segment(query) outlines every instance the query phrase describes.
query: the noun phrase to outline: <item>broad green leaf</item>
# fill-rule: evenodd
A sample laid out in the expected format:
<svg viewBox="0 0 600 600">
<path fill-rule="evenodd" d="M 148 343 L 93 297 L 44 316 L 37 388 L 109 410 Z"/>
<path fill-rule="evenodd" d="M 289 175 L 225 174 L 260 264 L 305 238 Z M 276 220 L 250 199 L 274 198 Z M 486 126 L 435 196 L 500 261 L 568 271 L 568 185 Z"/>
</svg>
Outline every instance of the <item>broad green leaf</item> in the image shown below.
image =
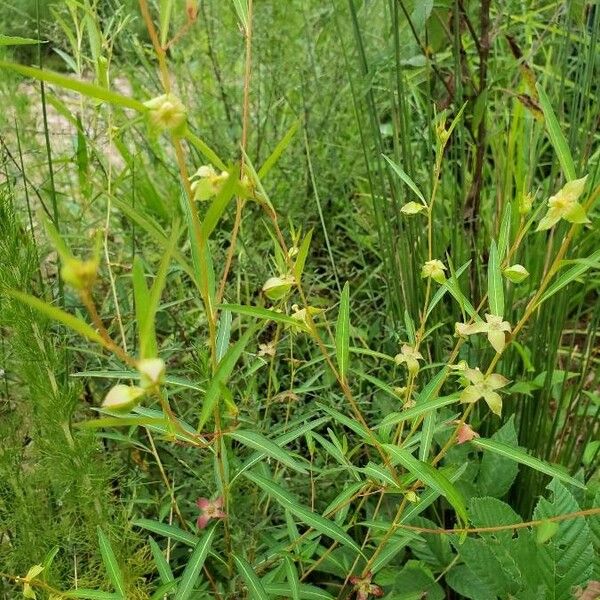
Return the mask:
<svg viewBox="0 0 600 600">
<path fill-rule="evenodd" d="M 234 313 L 241 314 L 263 320 L 268 321 L 272 321 L 286 325 L 300 328 L 308 331 L 301 322 L 286 315 L 272 310 L 259 307 L 246 306 L 233 304 L 224 304 L 219 307 L 221 309 L 229 310 Z"/>
<path fill-rule="evenodd" d="M 347 375 L 349 358 L 350 320 L 349 314 L 350 310 L 349 305 L 349 284 L 347 281 L 343 288 L 340 300 L 339 312 L 337 321 L 335 338 L 336 342 L 336 354 L 340 376 L 343 381 L 346 381 Z"/>
<path fill-rule="evenodd" d="M 110 580 L 115 588 L 122 598 L 125 598 L 125 584 L 122 573 L 113 550 L 108 539 L 99 526 L 98 525 L 97 531 L 99 546 L 103 562 Z"/>
<path fill-rule="evenodd" d="M 154 539 L 150 535 L 149 542 L 154 561 L 162 583 L 167 584 L 174 581 L 174 576 L 170 567 L 162 551 Z"/>
<path fill-rule="evenodd" d="M 260 580 L 249 563 L 243 558 L 235 554 L 233 556 L 238 571 L 245 583 L 248 591 L 249 597 L 252 600 L 269 600 L 269 597 Z"/>
<path fill-rule="evenodd" d="M 494 440 L 483 438 L 475 438 L 470 442 L 474 445 L 480 448 L 508 458 L 542 473 L 554 477 L 560 481 L 585 489 L 585 485 L 581 482 L 571 477 L 562 470 L 540 460 L 528 454 L 522 450 Z"/>
<path fill-rule="evenodd" d="M 565 137 L 561 129 L 549 99 L 543 87 L 537 82 L 536 87 L 539 98 L 539 102 L 543 112 L 547 132 L 562 169 L 564 176 L 568 182 L 577 178 L 574 162 L 572 157 Z"/>
<path fill-rule="evenodd" d="M 454 485 L 442 474 L 441 470 L 435 468 L 428 464 L 418 460 L 408 452 L 394 445 L 389 444 L 385 444 L 384 447 L 388 452 L 393 462 L 401 465 L 405 468 L 415 477 L 423 483 L 445 497 L 456 512 L 460 520 L 464 523 L 468 521 L 465 503 L 462 495 Z"/>
<path fill-rule="evenodd" d="M 382 155 L 383 157 L 392 168 L 396 174 L 415 194 L 421 201 L 427 207 L 427 203 L 422 193 L 413 181 L 406 172 L 402 170 L 399 166 L 386 156 Z"/>
<path fill-rule="evenodd" d="M 188 600 L 192 595 L 194 586 L 197 580 L 207 555 L 211 547 L 212 543 L 218 523 L 218 521 L 211 526 L 197 543 L 190 557 L 184 570 L 179 583 L 175 600 Z"/>
<path fill-rule="evenodd" d="M 19 301 L 44 314 L 51 319 L 62 323 L 77 333 L 92 341 L 105 346 L 105 342 L 100 335 L 89 325 L 84 321 L 68 313 L 33 296 L 16 290 L 9 289 L 4 291 L 7 295 Z"/>
<path fill-rule="evenodd" d="M 488 265 L 488 301 L 491 314 L 502 317 L 504 313 L 504 293 L 502 275 L 500 265 L 500 261 L 496 244 L 493 239 L 490 246 L 490 251 Z"/>
<path fill-rule="evenodd" d="M 240 339 L 228 349 L 218 366 L 207 389 L 202 406 L 198 426 L 198 432 L 202 429 L 210 417 L 217 405 L 222 393 L 222 386 L 225 386 L 236 364 L 247 345 L 251 337 L 254 333 L 254 327 L 250 327 Z"/>
<path fill-rule="evenodd" d="M 248 431 L 238 430 L 225 434 L 233 439 L 243 444 L 277 460 L 283 464 L 300 473 L 304 474 L 308 473 L 302 464 L 296 460 L 292 458 L 290 454 L 275 443 L 259 433 L 247 430 Z"/>
<path fill-rule="evenodd" d="M 198 537 L 181 529 L 176 526 L 148 519 L 136 519 L 131 524 L 151 532 L 194 547 L 199 541 Z"/>
<path fill-rule="evenodd" d="M 426 401 L 404 411 L 395 413 L 391 413 L 384 418 L 374 429 L 378 429 L 384 427 L 394 425 L 398 423 L 416 418 L 443 407 L 459 402 L 459 397 L 457 393 L 449 396 L 439 397 L 432 400 Z"/>
<path fill-rule="evenodd" d="M 277 162 L 292 140 L 297 131 L 300 124 L 300 119 L 297 119 L 291 126 L 277 145 L 273 151 L 265 161 L 258 171 L 258 177 L 262 180 L 265 178 L 272 168 Z"/>
<path fill-rule="evenodd" d="M 48 70 L 44 70 L 33 67 L 29 67 L 5 61 L 0 61 L 0 68 L 9 69 L 27 77 L 29 77 L 62 87 L 76 92 L 86 97 L 107 102 L 115 106 L 123 108 L 130 108 L 138 112 L 143 113 L 147 111 L 143 103 L 131 98 L 120 95 L 104 87 L 71 78 L 61 74 Z"/>
<path fill-rule="evenodd" d="M 269 495 L 275 499 L 284 509 L 288 510 L 300 520 L 317 531 L 346 546 L 352 549 L 357 553 L 362 554 L 360 548 L 352 538 L 338 525 L 305 507 L 299 504 L 293 496 L 272 480 L 250 472 L 245 472 L 244 475 Z"/>
</svg>

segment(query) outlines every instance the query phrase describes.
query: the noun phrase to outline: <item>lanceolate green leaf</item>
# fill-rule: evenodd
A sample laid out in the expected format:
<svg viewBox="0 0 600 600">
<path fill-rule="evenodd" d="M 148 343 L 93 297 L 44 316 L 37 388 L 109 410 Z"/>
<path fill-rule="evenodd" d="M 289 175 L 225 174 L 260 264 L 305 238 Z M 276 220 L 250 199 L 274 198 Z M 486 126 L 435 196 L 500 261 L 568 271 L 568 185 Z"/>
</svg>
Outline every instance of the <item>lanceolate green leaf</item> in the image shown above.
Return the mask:
<svg viewBox="0 0 600 600">
<path fill-rule="evenodd" d="M 122 600 L 125 598 L 119 594 L 117 594 L 98 590 L 88 589 L 81 589 L 73 590 L 61 593 L 62 596 L 69 598 L 76 598 L 86 600 Z"/>
<path fill-rule="evenodd" d="M 245 472 L 244 475 L 277 501 L 283 508 L 288 510 L 300 520 L 317 531 L 346 546 L 352 549 L 357 553 L 361 553 L 360 548 L 354 540 L 338 525 L 305 507 L 298 503 L 295 498 L 280 486 L 271 480 L 251 472 Z"/>
<path fill-rule="evenodd" d="M 543 87 L 538 83 L 536 87 L 539 96 L 539 100 L 544 116 L 545 124 L 547 132 L 553 147 L 556 153 L 564 175 L 568 182 L 577 178 L 574 162 L 569 149 L 567 142 L 554 112 L 550 101 Z"/>
<path fill-rule="evenodd" d="M 29 38 L 20 37 L 16 36 L 12 36 L 4 35 L 0 34 L 0 46 L 5 46 L 28 45 L 36 45 L 39 43 L 46 43 L 45 41 Z"/>
<path fill-rule="evenodd" d="M 193 593 L 193 589 L 212 544 L 218 522 L 212 525 L 196 545 L 188 561 L 180 580 L 175 598 L 175 600 L 188 600 Z"/>
<path fill-rule="evenodd" d="M 221 386 L 225 386 L 236 364 L 254 332 L 254 328 L 250 327 L 246 332 L 234 345 L 229 348 L 219 364 L 207 389 L 202 407 L 198 426 L 198 430 L 201 430 L 210 417 L 221 396 Z"/>
<path fill-rule="evenodd" d="M 349 284 L 347 281 L 343 288 L 340 301 L 339 311 L 336 329 L 336 351 L 339 373 L 344 382 L 347 376 L 349 357 L 349 329 L 350 325 L 349 308 Z"/>
<path fill-rule="evenodd" d="M 245 583 L 248 591 L 249 597 L 252 600 L 269 600 L 269 597 L 260 580 L 252 568 L 252 566 L 243 558 L 234 554 L 233 556 L 237 569 Z"/>
<path fill-rule="evenodd" d="M 500 263 L 505 259 L 510 242 L 512 207 L 509 201 L 505 206 L 503 212 L 498 239 L 498 255 Z"/>
<path fill-rule="evenodd" d="M 314 586 L 306 584 L 299 584 L 299 598 L 302 600 L 333 600 L 334 596 L 330 595 L 329 593 Z M 264 587 L 268 594 L 274 597 L 289 598 L 293 598 L 292 591 L 290 585 L 286 583 L 265 583 Z"/>
<path fill-rule="evenodd" d="M 415 194 L 421 201 L 427 207 L 427 203 L 423 195 L 416 185 L 406 172 L 402 170 L 399 166 L 386 156 L 384 154 L 383 157 L 392 168 L 395 173 Z"/>
<path fill-rule="evenodd" d="M 202 222 L 201 232 L 203 241 L 207 241 L 212 233 L 233 197 L 238 185 L 239 172 L 237 168 L 231 171 L 225 184 L 210 204 Z"/>
<path fill-rule="evenodd" d="M 62 87 L 76 92 L 86 97 L 107 102 L 115 106 L 132 109 L 142 113 L 147 110 L 143 103 L 131 98 L 120 95 L 104 87 L 74 79 L 52 71 L 39 69 L 34 67 L 29 67 L 4 61 L 0 61 L 0 68 L 8 69 L 29 77 Z"/>
<path fill-rule="evenodd" d="M 151 532 L 183 543 L 190 546 L 195 546 L 199 542 L 199 538 L 173 525 L 147 519 L 138 519 L 133 521 L 133 525 L 144 529 Z"/>
<path fill-rule="evenodd" d="M 585 485 L 581 482 L 571 477 L 562 470 L 540 460 L 528 454 L 522 450 L 494 440 L 483 438 L 475 438 L 470 442 L 474 445 L 480 448 L 497 454 L 513 460 L 519 463 L 564 482 L 585 489 Z"/>
<path fill-rule="evenodd" d="M 284 136 L 279 142 L 273 151 L 265 161 L 258 171 L 258 177 L 262 180 L 264 179 L 279 159 L 292 140 L 297 131 L 301 121 L 297 119 L 288 130 Z"/>
<path fill-rule="evenodd" d="M 241 430 L 236 431 L 226 434 L 235 440 L 243 444 L 275 459 L 294 470 L 307 475 L 307 471 L 301 463 L 291 457 L 290 454 L 273 442 L 258 432 Z"/>
<path fill-rule="evenodd" d="M 459 402 L 459 396 L 455 394 L 454 395 L 441 397 L 428 401 L 401 412 L 391 413 L 384 418 L 379 424 L 373 428 L 376 429 L 392 425 L 424 415 L 425 415 L 434 410 Z"/>
<path fill-rule="evenodd" d="M 242 314 L 248 316 L 268 321 L 274 321 L 285 325 L 297 327 L 304 329 L 302 322 L 299 321 L 281 313 L 276 312 L 272 310 L 259 307 L 247 306 L 231 304 L 225 304 L 220 306 L 221 309 L 229 310 L 234 313 Z"/>
<path fill-rule="evenodd" d="M 98 539 L 100 551 L 108 576 L 117 592 L 125 599 L 125 585 L 122 573 L 113 550 L 108 539 L 99 526 L 97 529 Z"/>
<path fill-rule="evenodd" d="M 91 341 L 104 345 L 105 343 L 101 336 L 89 325 L 84 321 L 70 314 L 31 295 L 15 290 L 5 290 L 7 295 L 19 301 L 44 314 L 51 319 L 62 323 L 77 333 L 85 337 Z"/>
<path fill-rule="evenodd" d="M 459 519 L 465 524 L 468 521 L 465 503 L 462 495 L 454 485 L 437 469 L 428 464 L 418 460 L 408 452 L 394 445 L 386 444 L 384 447 L 388 452 L 393 462 L 401 465 L 409 471 L 413 476 L 445 497 L 456 512 Z"/>
<path fill-rule="evenodd" d="M 488 265 L 488 301 L 491 314 L 502 317 L 504 312 L 504 296 L 503 283 L 498 252 L 496 244 L 494 240 L 491 241 L 490 251 Z"/>
<path fill-rule="evenodd" d="M 162 583 L 167 584 L 175 580 L 171 569 L 163 553 L 155 540 L 151 537 L 149 537 L 149 542 L 154 561 Z"/>
<path fill-rule="evenodd" d="M 284 559 L 284 563 L 287 581 L 289 586 L 290 592 L 290 596 L 291 600 L 300 600 L 301 596 L 300 589 L 300 583 L 297 570 L 292 560 L 288 555 Z"/>
</svg>

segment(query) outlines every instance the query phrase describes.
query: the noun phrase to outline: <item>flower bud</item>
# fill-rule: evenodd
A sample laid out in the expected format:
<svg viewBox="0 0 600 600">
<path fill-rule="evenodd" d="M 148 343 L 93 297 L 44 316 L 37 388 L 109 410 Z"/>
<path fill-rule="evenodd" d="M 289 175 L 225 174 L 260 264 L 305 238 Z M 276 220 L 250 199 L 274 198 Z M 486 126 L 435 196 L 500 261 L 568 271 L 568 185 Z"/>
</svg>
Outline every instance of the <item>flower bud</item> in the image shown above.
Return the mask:
<svg viewBox="0 0 600 600">
<path fill-rule="evenodd" d="M 129 386 L 121 384 L 114 385 L 106 396 L 101 407 L 111 410 L 120 412 L 121 411 L 125 412 L 136 406 L 138 403 L 138 399 L 146 393 L 142 388 L 135 386 Z"/>
<path fill-rule="evenodd" d="M 159 385 L 162 381 L 165 371 L 165 364 L 163 360 L 159 358 L 150 358 L 139 360 L 137 364 L 137 368 L 141 376 L 140 382 L 143 389 L 145 389 Z"/>
<path fill-rule="evenodd" d="M 427 210 L 427 207 L 420 203 L 412 201 L 402 206 L 400 210 L 403 214 L 410 215 L 418 214 L 423 211 Z"/>
<path fill-rule="evenodd" d="M 504 276 L 512 282 L 515 283 L 520 283 L 529 276 L 529 272 L 525 268 L 525 267 L 519 264 L 515 264 L 504 269 L 503 272 Z"/>
<path fill-rule="evenodd" d="M 446 268 L 440 260 L 434 259 L 425 262 L 422 268 L 421 275 L 422 278 L 431 278 L 438 283 L 443 284 L 445 281 L 445 277 L 444 272 Z"/>
<path fill-rule="evenodd" d="M 272 277 L 267 280 L 263 286 L 262 290 L 266 297 L 275 301 L 284 298 L 290 291 L 294 282 L 294 278 L 290 276 L 286 276 L 282 277 Z"/>
<path fill-rule="evenodd" d="M 176 133 L 181 133 L 185 125 L 187 116 L 185 107 L 179 98 L 170 93 L 153 98 L 143 104 L 149 109 L 149 120 L 151 125 L 158 130 L 167 130 Z"/>
<path fill-rule="evenodd" d="M 94 259 L 84 261 L 73 258 L 67 258 L 64 262 L 61 271 L 61 275 L 64 281 L 78 290 L 86 290 L 91 288 L 95 282 L 99 265 L 98 260 Z"/>
</svg>

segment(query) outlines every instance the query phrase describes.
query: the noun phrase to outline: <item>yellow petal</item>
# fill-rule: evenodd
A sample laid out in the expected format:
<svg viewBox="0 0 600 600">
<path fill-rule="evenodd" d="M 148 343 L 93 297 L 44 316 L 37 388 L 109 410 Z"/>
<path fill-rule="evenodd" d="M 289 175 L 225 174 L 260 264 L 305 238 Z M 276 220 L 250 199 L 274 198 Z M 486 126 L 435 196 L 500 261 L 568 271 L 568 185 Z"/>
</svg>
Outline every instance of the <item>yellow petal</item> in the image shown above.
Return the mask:
<svg viewBox="0 0 600 600">
<path fill-rule="evenodd" d="M 494 349 L 497 353 L 501 353 L 504 349 L 505 345 L 505 335 L 504 331 L 498 330 L 489 330 L 487 336 L 490 343 Z"/>
<path fill-rule="evenodd" d="M 494 373 L 489 375 L 486 379 L 486 383 L 493 389 L 498 389 L 504 387 L 509 383 L 508 379 L 501 375 L 496 373 Z"/>
<path fill-rule="evenodd" d="M 499 416 L 501 415 L 502 407 L 502 400 L 499 394 L 492 391 L 488 391 L 483 396 L 485 401 L 488 405 L 491 411 L 495 414 Z"/>
<path fill-rule="evenodd" d="M 460 395 L 460 401 L 463 403 L 474 403 L 481 398 L 481 393 L 479 388 L 475 386 L 469 386 L 463 390 Z"/>
<path fill-rule="evenodd" d="M 590 222 L 587 216 L 583 207 L 579 203 L 574 203 L 572 207 L 565 213 L 564 217 L 568 222 L 578 224 L 586 223 Z"/>
</svg>

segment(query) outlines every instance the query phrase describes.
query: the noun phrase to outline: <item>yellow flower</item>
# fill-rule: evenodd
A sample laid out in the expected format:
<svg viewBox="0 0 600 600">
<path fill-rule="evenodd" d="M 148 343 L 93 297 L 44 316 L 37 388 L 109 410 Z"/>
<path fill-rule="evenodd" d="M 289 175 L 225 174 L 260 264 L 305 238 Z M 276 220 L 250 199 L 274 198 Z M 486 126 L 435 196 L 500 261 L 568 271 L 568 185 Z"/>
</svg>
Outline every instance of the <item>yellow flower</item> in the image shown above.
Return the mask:
<svg viewBox="0 0 600 600">
<path fill-rule="evenodd" d="M 176 133 L 181 133 L 185 125 L 187 117 L 185 107 L 179 98 L 170 93 L 153 98 L 143 104 L 149 109 L 148 115 L 150 124 L 158 130 L 167 130 Z"/>
<path fill-rule="evenodd" d="M 434 260 L 426 261 L 424 264 L 421 271 L 421 277 L 426 278 L 428 277 L 439 283 L 444 283 L 445 279 L 444 270 L 445 272 L 446 268 L 442 262 L 437 259 L 432 259 Z"/>
<path fill-rule="evenodd" d="M 464 375 L 471 384 L 464 388 L 460 396 L 460 401 L 464 403 L 474 403 L 482 397 L 493 413 L 497 415 L 501 415 L 502 405 L 502 400 L 499 394 L 495 390 L 502 388 L 508 384 L 508 380 L 501 375 L 496 373 L 486 376 L 478 369 L 466 369 Z"/>
<path fill-rule="evenodd" d="M 203 165 L 197 170 L 195 174 L 190 177 L 192 191 L 194 194 L 194 199 L 200 201 L 205 201 L 218 194 L 221 190 L 229 175 L 225 170 L 218 174 L 213 167 L 209 165 Z"/>
<path fill-rule="evenodd" d="M 24 598 L 32 599 L 36 599 L 36 594 L 30 584 L 44 569 L 43 566 L 38 564 L 31 567 L 26 575 L 23 579 L 24 584 L 23 593 Z"/>
<path fill-rule="evenodd" d="M 501 353 L 504 349 L 506 343 L 505 336 L 505 332 L 510 333 L 511 329 L 510 323 L 502 320 L 501 316 L 485 314 L 486 322 L 480 321 L 471 324 L 459 323 L 455 323 L 455 330 L 458 335 L 463 337 L 479 333 L 487 333 L 488 340 L 497 353 Z"/>
<path fill-rule="evenodd" d="M 76 289 L 81 290 L 87 290 L 91 289 L 96 280 L 99 266 L 99 260 L 94 258 L 89 260 L 80 260 L 73 257 L 69 257 L 64 260 L 61 270 L 61 275 L 64 281 Z"/>
<path fill-rule="evenodd" d="M 395 356 L 394 361 L 395 359 L 396 364 L 401 364 L 405 363 L 410 374 L 415 374 L 419 371 L 419 366 L 418 360 L 423 360 L 423 357 L 419 351 L 405 343 L 401 348 L 401 352 Z"/>
<path fill-rule="evenodd" d="M 548 200 L 548 210 L 546 214 L 539 223 L 536 231 L 546 230 L 554 226 L 561 218 L 571 223 L 585 223 L 589 222 L 584 209 L 577 201 L 581 195 L 585 186 L 587 175 L 585 177 L 568 182 L 560 191 Z"/>
</svg>

